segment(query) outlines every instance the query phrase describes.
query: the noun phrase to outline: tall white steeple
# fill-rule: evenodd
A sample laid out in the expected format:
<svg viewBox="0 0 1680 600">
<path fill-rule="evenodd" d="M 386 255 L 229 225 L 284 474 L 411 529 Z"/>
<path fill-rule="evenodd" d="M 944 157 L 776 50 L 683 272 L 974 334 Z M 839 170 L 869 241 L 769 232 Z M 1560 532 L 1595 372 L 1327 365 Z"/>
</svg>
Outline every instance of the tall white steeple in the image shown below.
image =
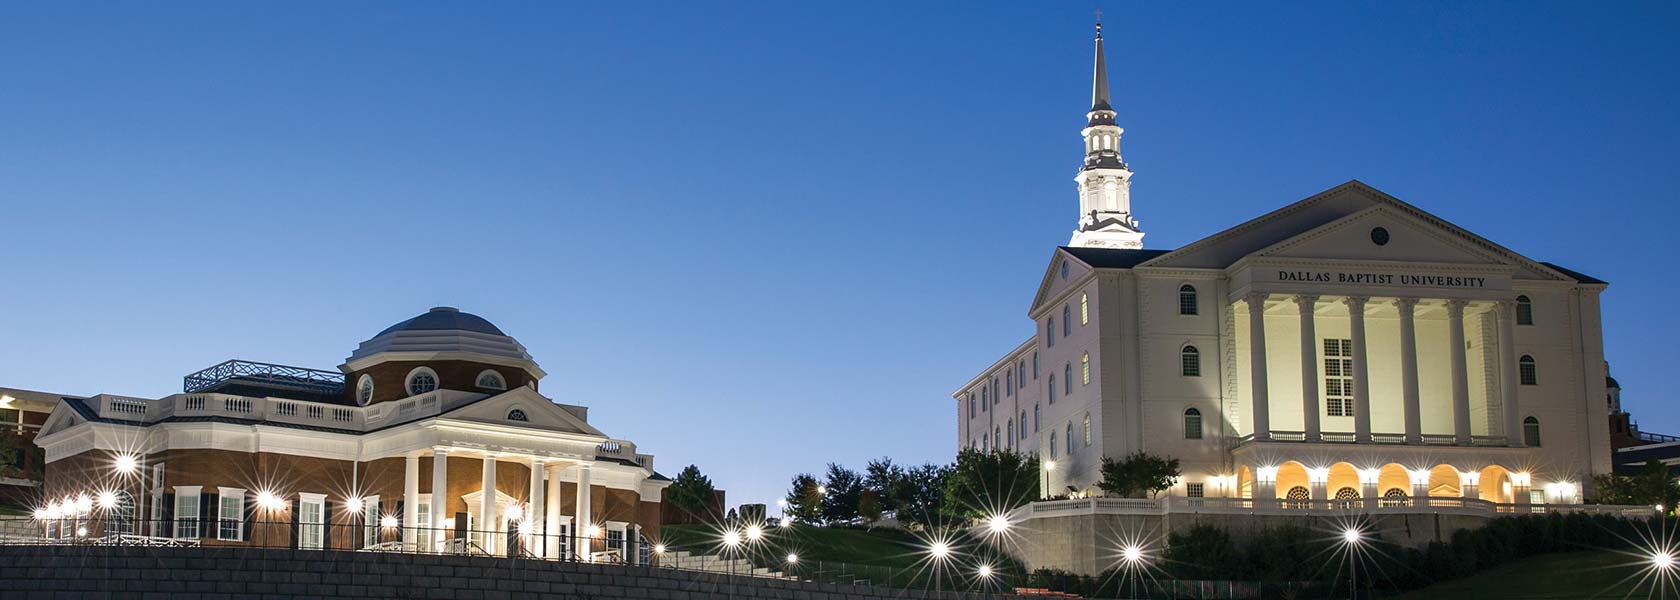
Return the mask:
<svg viewBox="0 0 1680 600">
<path fill-rule="evenodd" d="M 1088 115 L 1088 125 L 1082 132 L 1085 143 L 1085 161 L 1076 177 L 1080 200 L 1080 219 L 1069 245 L 1077 247 L 1097 247 L 1141 249 L 1144 234 L 1132 215 L 1129 194 L 1131 172 L 1121 157 L 1119 145 L 1123 129 L 1115 124 L 1115 112 L 1111 106 L 1100 21 L 1096 26 L 1095 55 L 1092 106 Z"/>
</svg>

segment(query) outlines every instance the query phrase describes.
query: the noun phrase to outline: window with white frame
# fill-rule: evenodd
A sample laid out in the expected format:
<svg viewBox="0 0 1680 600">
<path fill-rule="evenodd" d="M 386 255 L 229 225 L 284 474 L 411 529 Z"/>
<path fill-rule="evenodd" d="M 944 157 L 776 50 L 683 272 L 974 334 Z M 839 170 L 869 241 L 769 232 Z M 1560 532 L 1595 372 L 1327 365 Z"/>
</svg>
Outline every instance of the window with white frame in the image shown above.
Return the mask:
<svg viewBox="0 0 1680 600">
<path fill-rule="evenodd" d="M 1082 385 L 1088 385 L 1090 380 L 1090 358 L 1088 352 L 1082 354 Z"/>
<path fill-rule="evenodd" d="M 136 534 L 134 521 L 136 508 L 133 497 L 126 492 L 119 491 L 114 493 L 116 504 L 110 510 L 106 523 L 107 533 L 124 534 Z"/>
<path fill-rule="evenodd" d="M 1325 338 L 1323 342 L 1326 415 L 1334 417 L 1354 417 L 1354 388 L 1353 349 L 1351 339 Z"/>
<path fill-rule="evenodd" d="M 1184 411 L 1183 419 L 1184 439 L 1202 439 L 1203 435 L 1203 429 L 1202 416 L 1199 410 L 1195 408 L 1189 408 Z"/>
<path fill-rule="evenodd" d="M 1091 434 L 1092 430 L 1091 423 L 1091 418 L 1088 413 L 1083 416 L 1083 445 L 1088 448 L 1092 446 L 1092 438 Z"/>
<path fill-rule="evenodd" d="M 1088 299 L 1087 294 L 1082 293 L 1080 301 L 1081 309 L 1081 322 L 1082 326 L 1088 324 Z"/>
<path fill-rule="evenodd" d="M 174 537 L 178 539 L 195 539 L 200 537 L 200 486 L 177 486 L 174 501 Z"/>
<path fill-rule="evenodd" d="M 476 382 L 477 387 L 492 390 L 506 390 L 506 385 L 505 380 L 497 371 L 491 370 L 485 370 L 478 375 Z"/>
<path fill-rule="evenodd" d="M 438 385 L 437 374 L 427 367 L 420 367 L 413 370 L 407 377 L 406 388 L 410 396 L 423 394 L 435 390 Z"/>
<path fill-rule="evenodd" d="M 359 404 L 365 406 L 370 402 L 374 391 L 374 383 L 371 376 L 365 374 L 360 377 L 358 384 L 357 400 Z"/>
<path fill-rule="evenodd" d="M 1179 290 L 1179 314 L 1184 315 L 1198 315 L 1198 308 L 1197 293 L 1194 287 L 1188 284 L 1183 284 Z"/>
<path fill-rule="evenodd" d="M 604 530 L 606 541 L 606 548 L 610 551 L 616 550 L 621 558 L 627 558 L 626 535 L 626 524 L 620 523 L 608 522 Z"/>
<path fill-rule="evenodd" d="M 1520 384 L 1530 386 L 1537 385 L 1537 368 L 1535 359 L 1531 356 L 1527 355 L 1523 355 L 1519 360 L 1519 366 Z"/>
<path fill-rule="evenodd" d="M 1192 498 L 1200 498 L 1204 497 L 1204 492 L 1205 488 L 1203 483 L 1186 483 L 1186 496 Z"/>
<path fill-rule="evenodd" d="M 324 547 L 326 519 L 325 500 L 325 495 L 316 493 L 299 493 L 298 516 L 299 529 L 298 548 L 303 549 L 320 549 Z"/>
<path fill-rule="evenodd" d="M 147 528 L 149 535 L 157 537 L 168 537 L 170 533 L 161 531 L 162 525 L 166 517 L 164 511 L 164 463 L 160 462 L 152 467 L 152 493 L 149 522 Z"/>
<path fill-rule="evenodd" d="M 1187 345 L 1181 351 L 1181 375 L 1187 377 L 1199 377 L 1201 373 L 1199 350 L 1194 346 Z"/>
<path fill-rule="evenodd" d="M 217 539 L 227 541 L 241 541 L 243 537 L 245 489 L 221 487 L 218 492 Z"/>
<path fill-rule="evenodd" d="M 1516 325 L 1533 325 L 1533 310 L 1532 303 L 1529 297 L 1525 295 L 1519 295 L 1516 300 Z"/>
<path fill-rule="evenodd" d="M 418 527 L 416 539 L 420 548 L 431 548 L 434 536 L 431 506 L 431 493 L 419 495 L 416 511 L 416 523 L 411 526 Z"/>
</svg>

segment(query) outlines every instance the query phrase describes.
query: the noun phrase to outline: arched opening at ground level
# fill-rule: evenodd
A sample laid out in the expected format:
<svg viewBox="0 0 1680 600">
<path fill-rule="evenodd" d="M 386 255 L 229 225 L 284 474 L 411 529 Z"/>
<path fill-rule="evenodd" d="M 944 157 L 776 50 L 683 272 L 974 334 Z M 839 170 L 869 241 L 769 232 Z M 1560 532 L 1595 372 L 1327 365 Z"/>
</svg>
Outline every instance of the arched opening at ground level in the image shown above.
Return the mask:
<svg viewBox="0 0 1680 600">
<path fill-rule="evenodd" d="M 1427 488 L 1429 497 L 1448 497 L 1457 498 L 1462 497 L 1461 478 L 1460 473 L 1455 467 L 1445 464 L 1440 464 L 1429 470 Z"/>
</svg>

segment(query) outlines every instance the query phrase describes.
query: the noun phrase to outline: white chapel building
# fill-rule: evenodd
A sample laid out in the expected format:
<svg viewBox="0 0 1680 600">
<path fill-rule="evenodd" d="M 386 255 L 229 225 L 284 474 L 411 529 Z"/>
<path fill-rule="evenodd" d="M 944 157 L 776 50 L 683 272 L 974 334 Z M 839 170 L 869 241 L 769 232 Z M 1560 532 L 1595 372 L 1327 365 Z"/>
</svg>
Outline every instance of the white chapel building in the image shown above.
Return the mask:
<svg viewBox="0 0 1680 600">
<path fill-rule="evenodd" d="M 1532 259 L 1357 181 L 1349 181 L 1176 249 L 1148 249 L 1130 197 L 1131 173 L 1120 152 L 1121 133 L 1110 101 L 1099 25 L 1092 104 L 1084 131 L 1085 160 L 1077 175 L 1079 218 L 1069 245 L 1053 249 L 1028 311 L 1036 332 L 954 392 L 958 447 L 1031 453 L 1040 457 L 1049 496 L 1079 496 L 1097 492 L 1102 457 L 1120 459 L 1138 450 L 1181 460 L 1182 476 L 1170 496 L 1392 501 L 1419 496 L 1463 497 L 1504 504 L 1579 503 L 1591 475 L 1610 472 L 1600 297 L 1606 282 L 1557 265 Z"/>
</svg>

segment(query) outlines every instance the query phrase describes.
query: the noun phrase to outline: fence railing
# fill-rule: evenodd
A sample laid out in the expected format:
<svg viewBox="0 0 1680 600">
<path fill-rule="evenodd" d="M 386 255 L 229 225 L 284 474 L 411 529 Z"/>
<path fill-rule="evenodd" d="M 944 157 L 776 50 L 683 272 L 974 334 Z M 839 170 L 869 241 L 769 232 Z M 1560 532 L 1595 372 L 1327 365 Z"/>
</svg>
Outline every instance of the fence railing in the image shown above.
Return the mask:
<svg viewBox="0 0 1680 600">
<path fill-rule="evenodd" d="M 1011 521 L 1078 514 L 1161 515 L 1180 513 L 1243 514 L 1305 514 L 1342 515 L 1354 512 L 1377 514 L 1388 513 L 1411 513 L 1491 515 L 1519 513 L 1573 513 L 1606 514 L 1638 518 L 1654 516 L 1657 510 L 1649 506 L 1569 504 L 1523 504 L 1497 503 L 1471 498 L 1430 496 L 1360 499 L 1312 499 L 1196 498 L 1177 496 L 1165 496 L 1154 499 L 1116 498 L 1099 497 L 1084 499 L 1034 502 L 1015 509 L 1010 516 Z"/>
</svg>

